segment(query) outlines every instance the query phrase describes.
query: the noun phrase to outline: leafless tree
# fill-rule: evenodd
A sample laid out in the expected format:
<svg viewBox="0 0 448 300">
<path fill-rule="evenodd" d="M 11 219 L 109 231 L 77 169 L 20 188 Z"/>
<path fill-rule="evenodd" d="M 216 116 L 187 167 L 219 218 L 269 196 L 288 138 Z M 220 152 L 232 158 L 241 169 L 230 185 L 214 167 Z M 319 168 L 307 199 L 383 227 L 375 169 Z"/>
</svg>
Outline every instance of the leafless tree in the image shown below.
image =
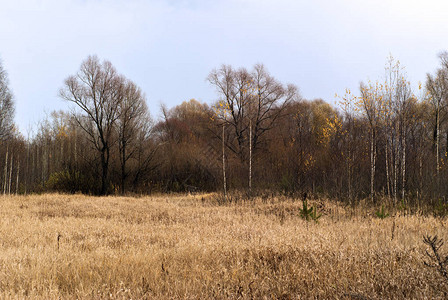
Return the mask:
<svg viewBox="0 0 448 300">
<path fill-rule="evenodd" d="M 440 134 L 441 114 L 443 107 L 443 101 L 447 98 L 448 88 L 448 68 L 446 69 L 439 69 L 435 77 L 429 74 L 427 74 L 426 88 L 429 93 L 430 101 L 432 105 L 434 110 L 435 120 L 433 139 L 435 148 L 436 160 L 436 171 L 438 190 L 440 187 Z"/>
<path fill-rule="evenodd" d="M 126 186 L 126 180 L 128 176 L 126 165 L 129 159 L 136 155 L 139 148 L 140 139 L 142 138 L 141 132 L 149 129 L 145 125 L 150 122 L 150 118 L 144 96 L 139 87 L 129 80 L 125 82 L 122 100 L 119 104 L 119 115 L 116 126 L 118 134 L 118 141 L 121 170 L 121 192 L 125 194 Z M 147 138 L 144 134 L 143 138 Z"/>
<path fill-rule="evenodd" d="M 80 69 L 76 75 L 70 76 L 65 80 L 64 86 L 60 91 L 60 96 L 64 99 L 74 103 L 81 113 L 79 114 L 74 110 L 73 115 L 78 125 L 87 133 L 89 140 L 100 155 L 101 165 L 101 187 L 100 194 L 104 195 L 108 192 L 109 178 L 109 172 L 110 150 L 115 141 L 114 130 L 114 126 L 119 116 L 119 110 L 123 95 L 123 77 L 119 76 L 116 70 L 109 61 L 102 62 L 95 56 L 89 56 L 81 65 Z"/>
<path fill-rule="evenodd" d="M 7 73 L 4 69 L 2 64 L 0 60 L 0 140 L 4 140 L 10 138 L 13 132 L 14 125 L 13 121 L 14 115 L 14 110 L 13 95 L 9 87 L 9 82 Z"/>
<path fill-rule="evenodd" d="M 383 90 L 383 99 L 381 102 L 381 118 L 385 139 L 385 158 L 386 180 L 387 192 L 390 196 L 390 187 L 392 187 L 394 199 L 397 202 L 399 178 L 401 172 L 401 197 L 404 202 L 406 191 L 406 162 L 407 132 L 409 128 L 410 119 L 408 115 L 410 107 L 409 103 L 412 95 L 410 84 L 406 77 L 404 69 L 397 60 L 390 56 L 386 68 L 386 78 Z M 388 162 L 391 162 L 393 172 L 389 172 L 390 167 Z M 401 169 L 399 173 L 399 165 Z"/>
<path fill-rule="evenodd" d="M 298 90 L 293 84 L 286 87 L 273 78 L 266 70 L 263 65 L 256 65 L 251 74 L 244 68 L 237 70 L 227 65 L 223 65 L 220 69 L 211 71 L 207 79 L 216 89 L 222 100 L 226 105 L 229 111 L 230 117 L 225 120 L 233 129 L 237 142 L 237 147 L 232 147 L 228 144 L 232 151 L 245 158 L 244 151 L 246 147 L 246 142 L 251 120 L 253 122 L 252 143 L 253 148 L 256 149 L 259 144 L 259 140 L 262 135 L 273 127 L 277 118 L 281 115 L 282 110 L 286 105 L 290 101 L 298 98 Z"/>
<path fill-rule="evenodd" d="M 360 87 L 361 96 L 362 102 L 362 108 L 367 118 L 369 124 L 370 138 L 370 196 L 372 203 L 374 200 L 375 184 L 375 176 L 377 160 L 377 134 L 381 111 L 382 103 L 382 95 L 380 90 L 378 84 L 368 86 L 361 82 Z"/>
<path fill-rule="evenodd" d="M 252 158 L 256 151 L 260 145 L 260 138 L 275 125 L 276 121 L 282 113 L 287 104 L 291 101 L 299 98 L 298 89 L 293 85 L 284 86 L 271 76 L 269 74 L 262 64 L 256 64 L 251 73 L 244 68 L 236 70 L 230 66 L 224 65 L 220 68 L 212 71 L 207 78 L 208 82 L 215 87 L 220 97 L 220 105 L 224 105 L 228 112 L 225 119 L 217 115 L 217 118 L 224 123 L 229 125 L 233 132 L 236 143 L 227 144 L 228 148 L 239 157 L 241 161 L 249 163 L 249 191 L 252 186 Z"/>
</svg>

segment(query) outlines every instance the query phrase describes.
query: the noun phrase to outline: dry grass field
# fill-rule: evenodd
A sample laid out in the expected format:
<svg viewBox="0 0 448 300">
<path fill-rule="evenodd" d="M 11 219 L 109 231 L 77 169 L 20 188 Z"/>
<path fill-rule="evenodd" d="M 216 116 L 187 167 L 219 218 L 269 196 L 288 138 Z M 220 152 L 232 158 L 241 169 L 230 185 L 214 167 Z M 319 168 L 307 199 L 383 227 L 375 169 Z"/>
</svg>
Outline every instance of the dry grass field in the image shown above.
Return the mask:
<svg viewBox="0 0 448 300">
<path fill-rule="evenodd" d="M 424 234 L 436 234 L 444 240 L 448 239 L 447 221 L 431 217 L 395 215 L 382 220 L 365 211 L 353 211 L 329 202 L 320 201 L 320 208 L 324 213 L 318 224 L 302 220 L 297 212 L 302 202 L 282 199 L 261 200 L 221 206 L 213 202 L 213 195 L 182 196 L 126 197 L 93 197 L 77 195 L 43 195 L 33 196 L 0 197 L 0 298 L 79 299 L 351 299 L 447 299 L 448 284 L 436 270 L 426 267 L 423 263 L 427 246 L 421 241 Z M 448 244 L 441 249 L 448 254 Z"/>
</svg>

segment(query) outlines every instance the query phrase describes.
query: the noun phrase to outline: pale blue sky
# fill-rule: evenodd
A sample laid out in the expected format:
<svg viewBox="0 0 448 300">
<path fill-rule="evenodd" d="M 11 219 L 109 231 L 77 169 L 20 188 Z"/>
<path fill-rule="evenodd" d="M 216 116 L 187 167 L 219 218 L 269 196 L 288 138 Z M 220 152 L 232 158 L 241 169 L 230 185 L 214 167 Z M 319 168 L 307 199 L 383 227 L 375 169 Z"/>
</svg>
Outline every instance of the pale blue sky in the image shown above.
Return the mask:
<svg viewBox="0 0 448 300">
<path fill-rule="evenodd" d="M 391 53 L 405 66 L 410 80 L 416 86 L 418 81 L 424 81 L 427 72 L 433 72 L 438 66 L 437 53 L 448 49 L 448 1 L 427 1 L 380 0 L 353 1 L 321 0 L 308 1 L 292 0 L 83 0 L 0 0 L 0 56 L 8 73 L 16 101 L 16 120 L 22 133 L 26 135 L 27 127 L 34 124 L 55 109 L 67 109 L 69 104 L 58 98 L 57 94 L 67 76 L 75 73 L 84 59 L 91 54 L 110 60 L 118 71 L 138 84 L 146 94 L 152 115 L 157 117 L 161 102 L 171 107 L 191 98 L 210 103 L 217 98 L 214 90 L 205 80 L 210 71 L 223 63 L 250 68 L 256 63 L 264 63 L 271 74 L 283 82 L 296 84 L 300 89 L 302 96 L 308 99 L 321 98 L 334 104 L 334 93 L 343 94 L 346 87 L 356 90 L 360 81 L 382 79 L 387 56 Z"/>
</svg>

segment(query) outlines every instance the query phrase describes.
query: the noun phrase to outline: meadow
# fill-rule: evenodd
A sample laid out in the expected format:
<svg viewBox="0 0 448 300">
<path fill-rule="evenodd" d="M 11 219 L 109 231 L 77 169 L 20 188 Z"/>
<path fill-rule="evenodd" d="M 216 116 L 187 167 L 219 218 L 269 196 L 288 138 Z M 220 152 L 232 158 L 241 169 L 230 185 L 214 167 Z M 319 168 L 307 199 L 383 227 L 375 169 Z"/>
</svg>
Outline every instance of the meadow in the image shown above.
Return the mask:
<svg viewBox="0 0 448 300">
<path fill-rule="evenodd" d="M 0 298 L 7 299 L 234 299 L 447 299 L 448 283 L 435 269 L 424 265 L 425 251 L 429 249 L 423 242 L 424 234 L 437 235 L 444 240 L 448 240 L 447 219 L 395 211 L 382 220 L 369 209 L 346 207 L 329 200 L 310 200 L 323 215 L 317 222 L 303 220 L 299 213 L 302 201 L 279 197 L 219 205 L 214 194 L 134 197 L 96 197 L 77 195 L 46 194 L 30 196 L 0 196 Z M 448 255 L 448 244 L 440 250 Z"/>
</svg>

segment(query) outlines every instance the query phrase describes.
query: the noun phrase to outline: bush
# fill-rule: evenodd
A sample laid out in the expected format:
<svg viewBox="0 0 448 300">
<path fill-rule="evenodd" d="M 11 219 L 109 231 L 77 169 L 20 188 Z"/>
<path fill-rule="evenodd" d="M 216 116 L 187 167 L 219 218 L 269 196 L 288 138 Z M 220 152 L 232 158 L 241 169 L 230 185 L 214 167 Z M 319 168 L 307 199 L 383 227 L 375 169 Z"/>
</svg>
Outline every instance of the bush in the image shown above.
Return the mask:
<svg viewBox="0 0 448 300">
<path fill-rule="evenodd" d="M 442 199 L 440 198 L 436 204 L 435 203 L 433 213 L 435 217 L 443 218 L 447 216 L 448 214 L 448 203 L 447 203 Z"/>
<path fill-rule="evenodd" d="M 378 218 L 383 219 L 387 218 L 389 215 L 389 213 L 385 210 L 384 205 L 382 205 L 380 210 L 376 211 L 375 213 Z"/>
<path fill-rule="evenodd" d="M 305 220 L 308 221 L 312 220 L 318 223 L 318 220 L 321 216 L 321 214 L 318 214 L 315 206 L 311 207 L 308 207 L 307 193 L 304 193 L 303 198 L 302 204 L 302 208 L 299 208 L 300 213 L 300 217 Z"/>
<path fill-rule="evenodd" d="M 78 171 L 74 171 L 64 170 L 65 171 L 55 172 L 50 175 L 48 181 L 45 183 L 48 190 L 66 193 L 71 193 L 80 192 L 88 194 L 97 192 L 97 187 L 101 185 L 94 179 L 81 174 L 82 173 Z"/>
</svg>

